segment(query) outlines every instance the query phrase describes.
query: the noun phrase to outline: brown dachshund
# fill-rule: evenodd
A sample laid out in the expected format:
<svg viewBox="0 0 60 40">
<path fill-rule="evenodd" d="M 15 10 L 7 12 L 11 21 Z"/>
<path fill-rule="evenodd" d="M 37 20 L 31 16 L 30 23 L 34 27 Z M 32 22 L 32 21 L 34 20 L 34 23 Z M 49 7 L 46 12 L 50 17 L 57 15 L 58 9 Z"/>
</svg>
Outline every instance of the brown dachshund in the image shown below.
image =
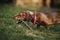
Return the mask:
<svg viewBox="0 0 60 40">
<path fill-rule="evenodd" d="M 35 25 L 36 23 L 38 28 L 40 25 L 41 25 L 45 26 L 47 30 L 48 28 L 48 26 L 55 23 L 60 23 L 60 13 L 56 12 L 50 12 L 52 13 L 45 12 L 47 13 L 40 12 L 34 12 L 28 11 L 24 11 L 20 13 L 13 18 L 19 22 L 17 23 L 24 21 L 31 21 L 33 23 L 35 20 Z M 33 14 L 35 13 L 36 15 Z M 35 18 L 36 19 L 34 19 L 34 18 Z"/>
</svg>

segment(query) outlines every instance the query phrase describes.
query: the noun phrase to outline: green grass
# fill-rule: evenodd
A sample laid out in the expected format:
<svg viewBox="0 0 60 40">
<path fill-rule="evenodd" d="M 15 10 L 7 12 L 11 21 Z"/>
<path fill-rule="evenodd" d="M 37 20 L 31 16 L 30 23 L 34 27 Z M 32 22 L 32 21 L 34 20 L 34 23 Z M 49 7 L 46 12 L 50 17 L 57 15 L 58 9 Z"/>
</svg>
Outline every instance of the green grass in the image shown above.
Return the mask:
<svg viewBox="0 0 60 40">
<path fill-rule="evenodd" d="M 31 8 L 19 7 L 19 8 L 8 6 L 0 6 L 0 40 L 60 40 L 60 24 L 51 25 L 49 29 L 50 30 L 47 30 L 43 27 L 42 26 L 39 30 L 37 29 L 38 30 L 34 29 L 34 24 L 33 26 L 31 22 L 29 25 L 31 25 L 34 30 L 34 33 L 26 27 L 23 23 L 19 24 L 16 24 L 15 20 L 12 18 L 20 12 L 25 10 L 29 10 L 34 11 L 34 10 L 39 11 L 44 11 L 42 12 L 49 11 L 53 10 L 54 9 L 41 8 Z"/>
</svg>

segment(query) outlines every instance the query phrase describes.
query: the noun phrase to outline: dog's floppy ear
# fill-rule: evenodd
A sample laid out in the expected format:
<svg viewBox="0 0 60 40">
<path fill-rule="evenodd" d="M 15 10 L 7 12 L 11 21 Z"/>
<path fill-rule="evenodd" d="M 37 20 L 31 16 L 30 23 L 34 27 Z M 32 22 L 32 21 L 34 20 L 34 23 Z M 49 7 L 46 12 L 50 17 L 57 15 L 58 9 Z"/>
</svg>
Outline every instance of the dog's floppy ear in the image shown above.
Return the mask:
<svg viewBox="0 0 60 40">
<path fill-rule="evenodd" d="M 30 21 L 32 18 L 32 16 L 29 12 L 25 11 L 25 13 L 24 13 L 27 21 Z"/>
<path fill-rule="evenodd" d="M 31 15 L 33 15 L 33 12 L 28 10 L 26 11 Z"/>
</svg>

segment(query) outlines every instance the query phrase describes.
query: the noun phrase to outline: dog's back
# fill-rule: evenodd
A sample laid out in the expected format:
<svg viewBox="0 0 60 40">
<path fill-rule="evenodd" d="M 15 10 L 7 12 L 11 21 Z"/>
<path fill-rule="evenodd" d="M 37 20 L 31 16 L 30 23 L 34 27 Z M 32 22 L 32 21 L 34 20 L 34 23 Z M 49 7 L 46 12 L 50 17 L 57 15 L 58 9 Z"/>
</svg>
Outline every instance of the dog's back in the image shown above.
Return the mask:
<svg viewBox="0 0 60 40">
<path fill-rule="evenodd" d="M 49 19 L 52 19 L 52 22 L 56 23 L 60 23 L 60 11 L 55 11 L 53 12 L 49 12 L 51 13 L 47 12 L 45 13 Z"/>
</svg>

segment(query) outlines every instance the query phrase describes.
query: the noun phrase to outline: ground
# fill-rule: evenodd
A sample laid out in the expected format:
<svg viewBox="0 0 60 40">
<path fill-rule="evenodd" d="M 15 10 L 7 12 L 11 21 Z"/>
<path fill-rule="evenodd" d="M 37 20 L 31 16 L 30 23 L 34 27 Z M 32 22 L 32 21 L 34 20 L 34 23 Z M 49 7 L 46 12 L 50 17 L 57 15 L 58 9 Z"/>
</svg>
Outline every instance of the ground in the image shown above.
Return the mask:
<svg viewBox="0 0 60 40">
<path fill-rule="evenodd" d="M 28 29 L 23 23 L 19 24 L 16 24 L 15 20 L 12 18 L 20 12 L 24 10 L 28 10 L 35 11 L 33 10 L 39 11 L 43 11 L 43 12 L 47 11 L 51 11 L 53 9 L 41 8 L 31 8 L 19 7 L 19 8 L 8 6 L 0 6 L 0 40 L 60 40 L 60 24 L 56 24 L 49 26 L 49 29 L 47 30 L 43 27 L 42 27 L 39 29 L 35 29 L 34 26 L 30 21 L 29 24 L 29 25 L 33 26 L 31 27 L 34 31 L 34 32 Z M 27 23 L 28 23 L 28 22 L 27 21 Z"/>
</svg>

